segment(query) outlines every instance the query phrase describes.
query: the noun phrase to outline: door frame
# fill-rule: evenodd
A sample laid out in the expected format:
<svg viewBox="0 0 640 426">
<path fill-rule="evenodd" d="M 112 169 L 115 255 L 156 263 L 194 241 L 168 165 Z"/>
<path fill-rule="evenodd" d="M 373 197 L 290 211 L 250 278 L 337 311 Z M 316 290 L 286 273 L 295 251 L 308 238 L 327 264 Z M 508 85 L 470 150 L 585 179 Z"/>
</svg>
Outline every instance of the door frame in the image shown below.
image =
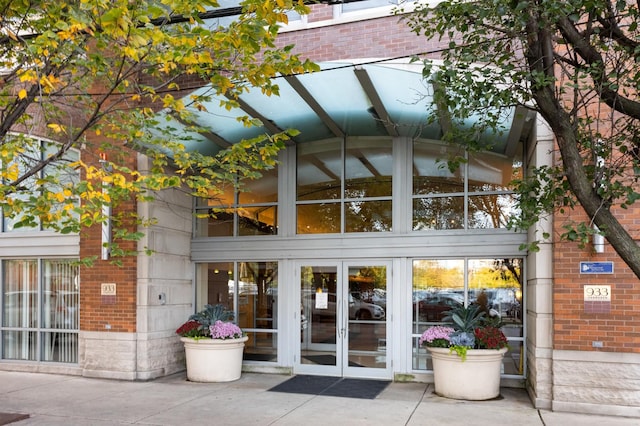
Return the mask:
<svg viewBox="0 0 640 426">
<path fill-rule="evenodd" d="M 301 357 L 301 333 L 305 332 L 301 315 L 295 315 L 296 321 L 294 325 L 292 334 L 294 353 L 294 361 L 293 370 L 294 374 L 303 374 L 344 377 L 389 379 L 393 377 L 391 357 L 392 352 L 391 335 L 391 314 L 390 309 L 392 305 L 392 267 L 393 263 L 391 259 L 357 259 L 353 260 L 319 260 L 295 261 L 293 266 L 295 281 L 294 307 L 302 307 L 300 283 L 301 268 L 305 266 L 336 267 L 336 290 L 341 292 L 340 303 L 347 305 L 346 308 L 336 306 L 336 339 L 335 348 L 327 347 L 327 349 L 334 350 L 336 355 L 336 365 L 303 364 Z M 348 272 L 350 267 L 373 267 L 382 266 L 386 268 L 386 284 L 387 288 L 385 314 L 385 336 L 379 339 L 384 339 L 385 349 L 385 368 L 380 368 L 353 366 L 349 366 L 349 351 L 348 347 L 350 328 L 357 320 L 351 319 L 347 312 L 349 308 L 348 303 L 342 303 L 345 299 L 349 301 L 350 293 Z M 312 318 L 306 318 L 308 327 Z M 315 345 L 320 351 L 323 347 Z M 347 332 L 341 333 L 341 329 Z"/>
</svg>

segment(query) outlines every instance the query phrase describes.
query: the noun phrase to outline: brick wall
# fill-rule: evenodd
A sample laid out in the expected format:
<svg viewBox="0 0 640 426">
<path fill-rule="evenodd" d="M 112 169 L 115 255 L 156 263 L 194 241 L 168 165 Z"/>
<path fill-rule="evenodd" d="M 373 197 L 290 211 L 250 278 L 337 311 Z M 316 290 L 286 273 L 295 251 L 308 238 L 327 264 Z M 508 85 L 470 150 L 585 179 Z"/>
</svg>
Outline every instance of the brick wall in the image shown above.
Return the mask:
<svg viewBox="0 0 640 426">
<path fill-rule="evenodd" d="M 554 249 L 554 287 L 553 296 L 554 318 L 554 349 L 563 350 L 618 352 L 629 352 L 640 353 L 640 283 L 633 273 L 617 256 L 610 245 L 605 243 L 605 253 L 594 253 L 592 245 L 580 250 L 576 243 L 564 242 L 556 242 Z M 597 313 L 585 306 L 584 299 L 584 285 L 611 285 L 611 303 L 608 313 Z M 580 274 L 580 261 L 612 261 L 614 265 L 614 274 Z M 640 207 L 622 212 L 618 216 L 626 226 L 637 238 L 640 221 Z M 562 226 L 568 219 L 568 215 L 556 215 L 555 230 L 557 236 L 563 231 Z M 587 217 L 580 212 L 569 212 L 571 220 L 583 220 Z M 603 343 L 602 349 L 591 346 L 594 341 Z"/>
<path fill-rule="evenodd" d="M 410 31 L 407 25 L 399 21 L 398 17 L 391 16 L 369 20 L 352 22 L 325 27 L 314 28 L 297 31 L 284 32 L 278 36 L 278 45 L 295 44 L 294 52 L 305 58 L 310 58 L 315 61 L 335 60 L 353 58 L 384 58 L 404 57 L 427 52 L 435 52 L 443 46 L 441 42 L 428 40 L 424 37 L 420 37 Z M 313 22 L 319 20 L 316 15 L 311 15 L 308 22 Z M 319 10 L 323 8 L 330 10 L 330 6 L 318 6 Z M 437 57 L 435 53 L 429 57 Z"/>
<path fill-rule="evenodd" d="M 81 305 L 80 316 L 80 330 L 87 331 L 136 332 L 136 296 L 137 258 L 131 256 L 120 259 L 122 266 L 115 265 L 109 260 L 101 260 L 102 230 L 98 224 L 90 228 L 86 228 L 81 232 L 80 247 L 80 255 L 82 259 L 94 256 L 98 258 L 91 267 L 82 267 L 81 272 L 81 288 L 80 301 Z M 107 153 L 109 159 L 126 165 L 132 169 L 136 169 L 136 155 L 123 147 L 118 153 L 117 158 L 115 152 Z M 101 283 L 116 283 L 116 297 L 101 296 Z M 135 212 L 136 206 L 135 200 L 126 202 L 114 209 L 114 214 L 130 212 Z M 82 157 L 84 161 L 96 165 L 98 160 L 97 156 L 88 156 L 83 150 Z M 130 250 L 136 250 L 136 242 L 119 242 L 123 249 Z"/>
</svg>

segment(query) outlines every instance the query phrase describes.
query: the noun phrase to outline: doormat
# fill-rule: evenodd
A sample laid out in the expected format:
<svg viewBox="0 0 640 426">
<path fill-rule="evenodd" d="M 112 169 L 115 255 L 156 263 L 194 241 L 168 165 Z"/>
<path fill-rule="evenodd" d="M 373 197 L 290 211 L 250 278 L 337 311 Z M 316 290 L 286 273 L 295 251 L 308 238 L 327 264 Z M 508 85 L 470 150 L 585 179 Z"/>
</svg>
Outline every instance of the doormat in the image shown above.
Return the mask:
<svg viewBox="0 0 640 426">
<path fill-rule="evenodd" d="M 30 417 L 28 414 L 12 413 L 8 413 L 0 412 L 0 425 L 5 425 L 26 419 Z"/>
<path fill-rule="evenodd" d="M 375 399 L 386 387 L 391 382 L 382 380 L 358 379 L 320 376 L 301 375 L 296 375 L 290 379 L 268 390 L 270 391 L 288 393 L 295 393 L 326 396 L 367 399 Z"/>
<path fill-rule="evenodd" d="M 336 366 L 336 357 L 333 355 L 305 355 L 304 358 L 316 364 L 321 365 L 327 365 Z M 364 367 L 356 362 L 349 361 L 349 366 L 356 367 Z"/>
<path fill-rule="evenodd" d="M 243 358 L 244 360 L 253 361 L 276 361 L 276 359 L 275 355 L 268 354 L 264 354 L 248 353 L 245 352 Z"/>
</svg>

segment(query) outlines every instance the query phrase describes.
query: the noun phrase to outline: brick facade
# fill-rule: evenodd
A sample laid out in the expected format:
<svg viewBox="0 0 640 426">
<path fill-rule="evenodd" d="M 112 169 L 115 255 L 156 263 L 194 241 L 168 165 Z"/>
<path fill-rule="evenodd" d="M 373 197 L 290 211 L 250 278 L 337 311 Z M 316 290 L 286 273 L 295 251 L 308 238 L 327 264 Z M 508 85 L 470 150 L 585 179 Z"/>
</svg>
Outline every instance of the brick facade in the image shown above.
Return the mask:
<svg viewBox="0 0 640 426">
<path fill-rule="evenodd" d="M 81 232 L 80 247 L 80 257 L 84 259 L 91 257 L 97 258 L 91 267 L 82 267 L 81 272 L 82 291 L 80 297 L 81 306 L 80 315 L 80 330 L 87 331 L 127 332 L 131 333 L 136 331 L 136 298 L 137 258 L 133 256 L 128 256 L 118 260 L 122 265 L 113 264 L 114 259 L 101 260 L 102 230 L 100 225 L 95 225 L 90 228 L 86 228 Z M 125 165 L 133 170 L 137 169 L 136 160 L 136 154 L 123 146 L 118 152 L 107 152 L 107 159 Z M 114 208 L 113 215 L 124 214 L 136 211 L 136 200 L 130 200 Z M 101 296 L 101 287 L 102 283 L 116 283 L 116 296 Z M 98 155 L 87 155 L 83 152 L 83 160 L 91 165 L 100 166 Z M 137 242 L 127 241 L 117 241 L 126 250 L 136 250 Z M 129 227 L 133 231 L 135 227 Z"/>
</svg>

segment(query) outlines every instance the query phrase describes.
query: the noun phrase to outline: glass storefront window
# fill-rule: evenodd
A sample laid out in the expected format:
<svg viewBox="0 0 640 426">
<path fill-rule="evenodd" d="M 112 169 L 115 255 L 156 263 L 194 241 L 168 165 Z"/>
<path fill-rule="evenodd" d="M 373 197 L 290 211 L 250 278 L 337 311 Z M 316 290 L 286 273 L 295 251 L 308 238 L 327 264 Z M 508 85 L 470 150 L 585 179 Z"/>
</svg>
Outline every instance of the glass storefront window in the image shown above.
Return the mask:
<svg viewBox="0 0 640 426">
<path fill-rule="evenodd" d="M 47 182 L 47 189 L 51 191 L 60 191 L 63 186 L 70 184 L 76 184 L 80 178 L 79 170 L 70 168 L 69 164 L 78 160 L 80 156 L 78 151 L 71 149 L 64 153 L 63 158 L 44 167 L 42 171 L 24 181 L 21 185 L 22 190 L 8 196 L 17 200 L 29 200 L 33 193 L 41 190 L 40 177 L 46 176 L 57 183 Z M 38 165 L 45 159 L 58 153 L 61 145 L 22 135 L 21 139 L 24 151 L 20 158 L 16 161 L 20 175 Z M 40 230 L 41 226 L 40 221 L 36 218 L 29 222 L 16 225 L 27 217 L 23 212 L 9 218 L 6 206 L 3 211 L 2 232 L 20 232 Z M 76 200 L 77 205 L 80 200 Z"/>
<path fill-rule="evenodd" d="M 514 215 L 518 214 L 515 197 L 509 187 L 510 181 L 522 175 L 522 161 L 519 153 L 513 158 L 486 152 L 468 154 L 450 146 L 424 141 L 415 141 L 413 148 L 413 220 L 412 227 L 413 231 L 456 229 L 488 229 L 505 228 L 510 218 Z M 466 160 L 452 170 L 446 160 L 454 156 L 462 157 Z"/>
<path fill-rule="evenodd" d="M 391 201 L 362 201 L 358 202 L 354 201 L 348 203 L 345 207 L 345 222 L 346 232 L 380 232 L 391 231 L 392 221 L 392 205 Z"/>
<path fill-rule="evenodd" d="M 262 171 L 259 179 L 248 179 L 241 182 L 240 189 L 236 189 L 232 184 L 213 190 L 209 199 L 200 198 L 196 200 L 196 215 L 194 232 L 196 237 L 220 237 L 270 235 L 277 235 L 278 231 L 277 221 L 278 183 L 278 169 L 274 169 Z"/>
<path fill-rule="evenodd" d="M 337 200 L 341 198 L 342 169 L 342 140 L 332 140 L 301 144 L 297 146 L 296 180 L 297 184 L 297 200 L 301 201 L 314 200 Z"/>
<path fill-rule="evenodd" d="M 0 329 L 2 336 L 2 359 L 9 359 L 71 363 L 78 363 L 79 297 L 79 267 L 68 260 L 4 260 L 3 264 L 2 289 L 2 323 Z"/>
<path fill-rule="evenodd" d="M 464 226 L 464 197 L 460 196 L 455 197 L 451 196 L 440 196 L 428 198 L 419 198 L 413 200 L 413 225 L 412 229 L 415 231 L 424 230 L 433 230 L 462 229 Z"/>
<path fill-rule="evenodd" d="M 317 204 L 301 204 L 297 206 L 297 234 L 340 233 L 341 204 L 337 203 L 319 203 Z"/>
<path fill-rule="evenodd" d="M 227 262 L 205 263 L 197 265 L 197 284 L 196 301 L 197 309 L 201 310 L 205 304 L 222 304 L 228 309 L 234 311 L 235 321 L 250 338 L 245 344 L 244 355 L 244 360 L 266 361 L 276 362 L 277 358 L 277 328 L 278 292 L 278 263 L 273 261 L 251 262 Z"/>
<path fill-rule="evenodd" d="M 416 195 L 464 193 L 464 183 L 463 168 L 459 167 L 454 170 L 450 170 L 446 162 L 449 157 L 460 153 L 445 145 L 431 141 L 415 141 L 413 147 L 413 164 L 414 168 L 413 177 L 413 194 Z"/>
<path fill-rule="evenodd" d="M 297 150 L 297 234 L 304 234 L 352 232 L 389 232 L 392 228 L 392 175 L 393 163 L 391 138 L 347 138 L 343 140 L 331 140 L 300 144 Z"/>
<path fill-rule="evenodd" d="M 348 139 L 346 140 L 345 155 L 345 199 L 391 196 L 392 192 L 392 146 L 389 140 Z"/>
<path fill-rule="evenodd" d="M 471 259 L 418 259 L 413 261 L 413 317 L 412 334 L 413 358 L 412 362 L 414 370 L 432 370 L 431 360 L 426 348 L 419 346 L 418 338 L 428 327 L 442 322 L 447 312 L 453 308 L 477 303 L 488 316 L 499 318 L 502 330 L 509 340 L 509 350 L 504 359 L 504 374 L 524 375 L 523 358 L 524 335 L 522 307 L 523 303 L 523 258 L 501 258 Z"/>
</svg>

